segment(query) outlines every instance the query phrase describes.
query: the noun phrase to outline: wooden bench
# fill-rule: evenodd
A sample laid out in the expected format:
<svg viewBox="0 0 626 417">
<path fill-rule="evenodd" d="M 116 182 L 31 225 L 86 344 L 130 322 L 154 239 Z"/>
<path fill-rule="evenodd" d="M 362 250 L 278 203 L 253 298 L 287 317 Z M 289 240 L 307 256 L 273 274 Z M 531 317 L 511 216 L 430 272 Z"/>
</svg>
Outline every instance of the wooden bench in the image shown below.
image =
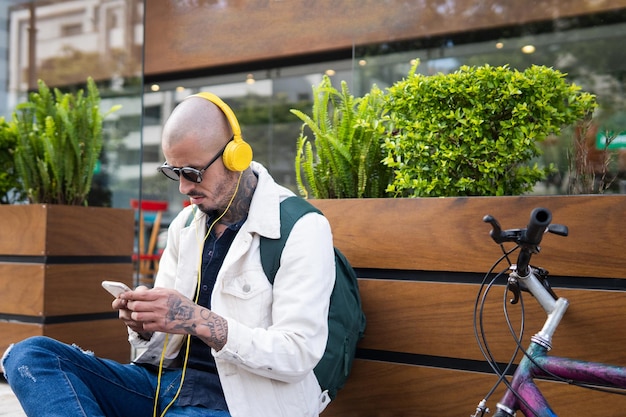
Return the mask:
<svg viewBox="0 0 626 417">
<path fill-rule="evenodd" d="M 356 269 L 368 324 L 348 383 L 322 415 L 326 417 L 469 416 L 497 380 L 481 354 L 474 335 L 473 311 L 479 284 L 484 274 L 502 253 L 489 236 L 490 226 L 481 220 L 485 214 L 494 214 L 504 229 L 525 227 L 532 209 L 540 206 L 552 210 L 553 222 L 568 225 L 570 232 L 568 238 L 547 234 L 543 241 L 541 254 L 533 258 L 532 264 L 548 269 L 552 277 L 550 282 L 558 295 L 568 297 L 571 305 L 554 338 L 553 354 L 625 365 L 626 311 L 626 196 L 573 196 L 527 197 L 499 197 L 343 200 L 312 200 L 324 212 L 332 226 L 336 246 L 341 249 Z M 595 415 L 608 403 L 615 410 L 626 410 L 626 397 L 596 392 L 549 381 L 540 381 L 539 385 L 559 415 L 570 416 Z M 516 347 L 507 329 L 502 312 L 504 286 L 497 286 L 486 306 L 485 326 L 489 344 L 499 362 L 506 363 Z M 543 324 L 545 314 L 530 296 L 525 295 L 526 321 L 525 343 Z M 501 387 L 488 401 L 492 412 L 503 391 Z M 511 306 L 514 323 L 519 323 L 519 306 Z"/>
</svg>

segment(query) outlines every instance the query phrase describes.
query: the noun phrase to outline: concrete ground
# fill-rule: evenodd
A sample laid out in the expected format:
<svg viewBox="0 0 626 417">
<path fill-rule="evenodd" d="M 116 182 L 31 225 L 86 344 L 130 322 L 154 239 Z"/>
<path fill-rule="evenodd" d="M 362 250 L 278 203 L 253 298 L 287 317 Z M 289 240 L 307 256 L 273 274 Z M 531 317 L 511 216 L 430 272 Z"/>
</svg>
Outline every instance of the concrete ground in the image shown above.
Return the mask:
<svg viewBox="0 0 626 417">
<path fill-rule="evenodd" d="M 26 415 L 23 411 L 17 399 L 11 390 L 4 377 L 0 373 L 0 417 L 26 417 Z"/>
</svg>

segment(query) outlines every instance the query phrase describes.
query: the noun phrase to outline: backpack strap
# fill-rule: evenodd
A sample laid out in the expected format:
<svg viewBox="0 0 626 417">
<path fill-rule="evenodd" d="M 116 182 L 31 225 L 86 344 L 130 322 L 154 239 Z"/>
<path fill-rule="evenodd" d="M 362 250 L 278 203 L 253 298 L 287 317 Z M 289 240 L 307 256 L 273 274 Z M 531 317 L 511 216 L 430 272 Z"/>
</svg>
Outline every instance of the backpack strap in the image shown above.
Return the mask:
<svg viewBox="0 0 626 417">
<path fill-rule="evenodd" d="M 280 259 L 288 237 L 293 227 L 299 218 L 308 213 L 312 212 L 321 213 L 318 209 L 302 198 L 295 196 L 283 200 L 280 204 L 280 238 L 276 239 L 272 239 L 262 236 L 260 242 L 260 253 L 263 269 L 270 283 L 273 285 L 276 274 L 280 266 Z"/>
<path fill-rule="evenodd" d="M 194 218 L 197 211 L 197 206 L 194 205 L 190 214 L 186 221 L 185 226 L 186 227 L 190 226 Z"/>
</svg>

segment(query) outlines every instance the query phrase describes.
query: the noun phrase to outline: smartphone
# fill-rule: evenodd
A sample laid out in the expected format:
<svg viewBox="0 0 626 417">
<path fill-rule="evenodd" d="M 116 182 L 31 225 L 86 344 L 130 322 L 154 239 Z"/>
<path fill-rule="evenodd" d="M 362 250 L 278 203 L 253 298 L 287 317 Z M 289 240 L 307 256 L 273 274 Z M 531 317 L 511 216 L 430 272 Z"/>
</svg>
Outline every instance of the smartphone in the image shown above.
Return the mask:
<svg viewBox="0 0 626 417">
<path fill-rule="evenodd" d="M 102 283 L 102 287 L 115 297 L 117 297 L 124 292 L 128 291 L 132 290 L 125 284 L 121 282 L 111 281 L 103 281 Z"/>
</svg>

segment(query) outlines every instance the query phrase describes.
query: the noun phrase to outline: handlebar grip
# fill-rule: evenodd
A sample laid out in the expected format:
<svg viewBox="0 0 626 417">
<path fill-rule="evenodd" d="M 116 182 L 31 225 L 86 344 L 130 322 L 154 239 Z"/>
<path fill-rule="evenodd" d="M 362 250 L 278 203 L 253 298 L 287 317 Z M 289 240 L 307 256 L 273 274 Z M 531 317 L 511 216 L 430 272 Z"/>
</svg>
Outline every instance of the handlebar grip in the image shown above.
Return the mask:
<svg viewBox="0 0 626 417">
<path fill-rule="evenodd" d="M 537 247 L 541 241 L 546 229 L 549 225 L 552 219 L 551 213 L 548 209 L 542 208 L 535 208 L 531 213 L 529 222 L 519 241 L 521 247 L 517 262 L 517 270 L 520 276 L 527 276 L 529 272 L 528 267 L 532 254 L 537 251 Z"/>
<path fill-rule="evenodd" d="M 525 232 L 521 240 L 523 244 L 530 245 L 538 245 L 541 241 L 547 227 L 550 225 L 552 218 L 551 212 L 547 209 L 538 207 L 534 209 L 531 213 L 529 222 Z"/>
</svg>

